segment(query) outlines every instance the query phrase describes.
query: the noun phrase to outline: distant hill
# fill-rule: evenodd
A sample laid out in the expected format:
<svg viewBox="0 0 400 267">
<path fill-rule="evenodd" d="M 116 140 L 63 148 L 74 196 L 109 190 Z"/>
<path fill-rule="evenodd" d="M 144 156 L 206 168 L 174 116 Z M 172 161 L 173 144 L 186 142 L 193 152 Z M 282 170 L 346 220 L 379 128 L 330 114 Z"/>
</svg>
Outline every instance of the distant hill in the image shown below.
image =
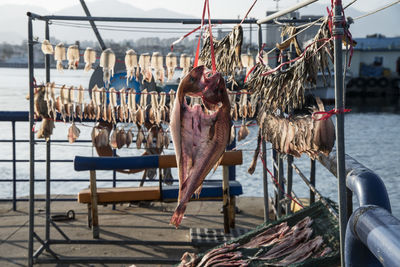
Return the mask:
<svg viewBox="0 0 400 267">
<path fill-rule="evenodd" d="M 194 25 L 163 24 L 149 23 L 145 24 L 141 23 L 114 23 L 96 22 L 101 28 L 105 25 L 113 27 L 122 25 L 129 28 L 124 28 L 124 31 L 117 31 L 115 28 L 99 29 L 104 39 L 114 40 L 112 41 L 135 40 L 144 37 L 177 38 L 183 35 L 182 29 L 192 29 Z M 29 11 L 45 15 L 51 13 L 44 9 L 33 5 L 0 5 L 0 25 L 6 25 L 0 29 L 0 42 L 7 42 L 16 44 L 20 44 L 27 36 L 27 21 L 26 12 Z M 171 10 L 158 8 L 157 9 L 145 10 L 137 8 L 133 5 L 116 1 L 102 0 L 98 0 L 93 2 L 86 1 L 92 16 L 148 17 L 183 18 L 190 18 L 191 16 L 175 12 Z M 400 36 L 400 31 L 397 29 L 400 24 L 400 5 L 396 5 L 376 14 L 357 20 L 355 24 L 351 25 L 351 31 L 354 37 L 364 37 L 368 34 L 380 33 L 387 36 Z M 51 25 L 50 32 L 51 36 L 59 40 L 70 42 L 77 40 L 95 40 L 95 36 L 90 28 L 88 29 L 89 24 L 85 22 L 75 22 L 79 28 L 56 25 Z M 302 15 L 308 14 L 313 15 L 326 15 L 326 6 L 318 4 L 313 4 L 301 10 Z M 85 15 L 81 6 L 78 4 L 74 6 L 58 11 L 56 15 Z M 43 40 L 44 32 L 43 23 L 34 23 L 34 34 Z M 346 12 L 346 16 L 356 17 L 364 13 L 350 7 Z M 234 13 L 231 17 L 236 17 Z"/>
</svg>

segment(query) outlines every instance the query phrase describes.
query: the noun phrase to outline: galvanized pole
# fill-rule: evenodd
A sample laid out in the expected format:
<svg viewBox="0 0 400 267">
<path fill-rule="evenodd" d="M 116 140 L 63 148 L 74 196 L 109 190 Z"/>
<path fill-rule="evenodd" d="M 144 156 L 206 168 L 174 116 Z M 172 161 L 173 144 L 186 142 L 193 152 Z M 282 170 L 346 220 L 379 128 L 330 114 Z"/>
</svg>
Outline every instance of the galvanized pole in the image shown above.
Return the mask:
<svg viewBox="0 0 400 267">
<path fill-rule="evenodd" d="M 267 159 L 266 144 L 265 140 L 262 140 L 262 160 L 264 161 L 265 165 L 264 167 L 263 165 L 263 184 L 264 204 L 264 222 L 267 223 L 269 222 L 269 204 L 268 183 L 268 174 L 266 169 L 267 167 Z M 260 23 L 258 26 L 258 41 L 259 53 L 261 52 L 262 42 L 262 26 Z"/>
<path fill-rule="evenodd" d="M 345 163 L 345 154 L 344 131 L 344 114 L 340 112 L 336 116 L 336 135 L 337 157 L 337 167 L 339 210 L 340 236 L 341 265 L 345 267 L 344 248 L 345 233 L 347 222 L 346 186 Z M 334 38 L 334 61 L 335 83 L 335 108 L 340 111 L 344 108 L 343 93 L 342 44 L 342 37 L 344 32 L 342 24 L 344 20 L 342 13 L 342 4 L 341 0 L 334 0 L 334 6 L 333 29 L 332 34 Z"/>
<path fill-rule="evenodd" d="M 34 155 L 35 151 L 34 142 L 34 134 L 33 130 L 34 122 L 34 83 L 33 85 L 34 77 L 34 65 L 33 42 L 33 36 L 32 19 L 29 15 L 28 22 L 28 58 L 29 80 L 29 98 L 30 96 L 29 105 L 29 119 L 30 125 L 29 129 L 30 143 L 30 178 L 29 209 L 29 228 L 28 251 L 28 266 L 33 266 L 33 246 L 34 224 L 34 176 Z"/>
<path fill-rule="evenodd" d="M 12 121 L 12 141 L 13 139 L 12 146 L 13 164 L 13 211 L 16 211 L 16 196 L 17 198 L 16 189 L 16 131 L 15 126 L 16 128 L 16 122 L 14 121 Z"/>
<path fill-rule="evenodd" d="M 93 20 L 89 20 L 89 22 L 92 28 L 99 43 L 102 50 L 104 50 L 107 48 L 96 26 Z M 80 0 L 80 2 L 84 11 L 88 18 L 92 17 L 91 16 L 90 12 L 88 9 L 84 0 Z"/>
<path fill-rule="evenodd" d="M 51 169 L 51 145 L 50 136 L 46 141 L 46 206 L 45 208 L 46 210 L 45 235 L 45 240 L 49 240 L 50 238 L 50 210 L 51 188 L 51 183 L 50 179 L 51 175 L 50 171 Z M 46 79 L 46 83 L 50 83 L 50 55 L 46 53 L 45 58 L 45 65 Z M 49 22 L 50 21 L 46 20 L 45 25 L 45 39 L 50 40 L 49 27 Z"/>
<path fill-rule="evenodd" d="M 310 162 L 310 184 L 311 184 L 315 187 L 316 170 L 315 167 L 315 160 L 311 159 Z M 315 201 L 315 195 L 314 191 L 310 189 L 310 205 L 314 203 Z"/>
</svg>

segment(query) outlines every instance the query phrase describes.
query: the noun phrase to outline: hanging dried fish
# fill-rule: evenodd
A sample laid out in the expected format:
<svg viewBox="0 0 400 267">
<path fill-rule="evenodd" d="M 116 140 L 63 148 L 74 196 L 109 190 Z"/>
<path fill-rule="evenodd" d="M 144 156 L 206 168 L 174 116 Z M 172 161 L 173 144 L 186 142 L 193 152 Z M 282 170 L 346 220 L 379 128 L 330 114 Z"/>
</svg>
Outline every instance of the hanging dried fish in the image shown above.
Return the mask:
<svg viewBox="0 0 400 267">
<path fill-rule="evenodd" d="M 60 89 L 60 95 L 58 99 L 57 100 L 56 106 L 58 107 L 58 110 L 61 115 L 64 122 L 66 122 L 66 115 L 67 117 L 66 111 L 67 113 L 65 106 L 69 103 L 67 102 L 68 96 L 68 90 L 65 85 L 62 85 Z"/>
<path fill-rule="evenodd" d="M 134 89 L 132 88 L 131 88 L 128 94 L 128 102 L 129 118 L 129 122 L 136 122 L 136 94 Z"/>
<path fill-rule="evenodd" d="M 100 128 L 99 134 L 98 134 L 96 142 L 99 145 L 96 147 L 107 147 L 109 144 L 109 132 L 107 128 L 102 128 L 101 130 Z"/>
<path fill-rule="evenodd" d="M 43 40 L 41 47 L 42 52 L 46 55 L 51 54 L 55 53 L 54 52 L 52 44 L 47 40 L 45 40 L 47 39 Z"/>
<path fill-rule="evenodd" d="M 125 144 L 126 146 L 126 133 L 124 129 L 118 129 L 116 137 L 117 148 L 119 149 L 123 147 Z"/>
<path fill-rule="evenodd" d="M 118 148 L 117 139 L 117 129 L 114 129 L 110 137 L 110 142 L 109 142 L 111 146 L 113 149 L 117 149 Z"/>
<path fill-rule="evenodd" d="M 166 57 L 167 76 L 167 80 L 170 81 L 172 80 L 175 70 L 175 69 L 177 66 L 177 59 L 176 55 L 172 52 L 169 52 Z"/>
<path fill-rule="evenodd" d="M 107 101 L 107 92 L 105 88 L 101 88 L 101 99 L 102 103 L 101 106 L 102 116 L 101 116 L 103 121 L 107 121 L 108 119 L 107 114 L 107 106 L 108 108 Z"/>
<path fill-rule="evenodd" d="M 37 134 L 37 138 L 42 139 L 40 138 L 44 138 L 47 142 L 49 139 L 53 132 L 54 127 L 55 129 L 54 119 L 44 118 L 42 120 L 41 126 Z"/>
<path fill-rule="evenodd" d="M 285 41 L 279 44 L 277 42 L 276 47 L 281 51 L 282 51 L 286 49 L 293 43 L 295 47 L 296 52 L 298 56 L 302 53 L 302 51 L 298 43 L 296 36 L 295 37 L 296 31 L 296 27 L 292 26 L 284 26 L 281 32 L 281 37 L 285 37 L 287 35 L 290 37 L 285 40 Z"/>
<path fill-rule="evenodd" d="M 154 135 L 152 129 L 153 128 L 150 128 L 147 134 L 146 144 L 146 148 L 151 148 L 153 147 L 153 143 Z"/>
<path fill-rule="evenodd" d="M 109 104 L 111 111 L 111 117 L 114 124 L 118 123 L 117 122 L 116 118 L 115 109 L 117 105 L 117 93 L 114 87 L 111 87 L 109 91 L 109 95 L 110 99 Z"/>
<path fill-rule="evenodd" d="M 83 111 L 84 95 L 84 89 L 81 84 L 78 89 L 78 95 L 76 109 L 76 113 L 78 117 L 82 120 L 83 118 L 82 109 Z"/>
<path fill-rule="evenodd" d="M 120 120 L 124 122 L 126 122 L 126 121 L 128 117 L 128 111 L 126 99 L 126 89 L 124 88 L 120 90 L 120 108 L 122 117 L 120 117 Z"/>
<path fill-rule="evenodd" d="M 125 63 L 127 75 L 127 85 L 128 85 L 130 80 L 134 77 L 136 76 L 135 73 L 135 69 L 138 68 L 138 61 L 136 52 L 132 49 L 126 51 L 125 59 Z"/>
<path fill-rule="evenodd" d="M 163 148 L 164 144 L 164 139 L 163 132 L 162 128 L 158 128 L 156 138 L 156 148 L 161 149 Z"/>
<path fill-rule="evenodd" d="M 69 143 L 74 143 L 79 136 L 80 135 L 80 131 L 76 126 L 74 122 L 73 122 L 69 129 L 68 130 L 68 137 Z"/>
<path fill-rule="evenodd" d="M 230 143 L 228 144 L 232 144 L 235 139 L 236 135 L 235 125 L 232 124 L 231 128 L 230 137 Z"/>
<path fill-rule="evenodd" d="M 166 99 L 166 94 L 165 92 L 161 92 L 160 95 L 160 99 L 158 108 L 159 120 L 165 122 L 166 122 L 167 118 L 167 114 Z"/>
<path fill-rule="evenodd" d="M 145 89 L 141 92 L 140 99 L 140 103 L 139 108 L 137 112 L 137 115 L 136 120 L 139 125 L 143 125 L 145 121 L 145 116 L 147 105 L 147 99 L 148 95 L 147 93 L 147 89 Z"/>
<path fill-rule="evenodd" d="M 247 118 L 248 114 L 248 92 L 246 90 L 242 90 L 240 91 L 241 93 L 239 103 L 239 116 L 243 118 Z"/>
<path fill-rule="evenodd" d="M 105 49 L 101 54 L 100 59 L 100 67 L 104 68 L 103 69 L 103 80 L 105 84 L 109 84 L 110 83 L 110 79 L 114 74 L 114 67 L 116 59 L 115 55 L 111 48 L 107 48 L 109 49 Z"/>
<path fill-rule="evenodd" d="M 181 78 L 187 76 L 185 75 L 189 72 L 191 65 L 191 59 L 188 55 L 183 53 L 180 57 L 180 68 L 182 68 L 182 71 Z"/>
<path fill-rule="evenodd" d="M 248 136 L 249 132 L 247 125 L 243 121 L 241 126 L 238 132 L 238 141 L 244 140 L 247 136 Z"/>
<path fill-rule="evenodd" d="M 138 127 L 138 132 L 136 140 L 136 143 L 137 149 L 140 149 L 143 141 L 145 138 L 143 131 L 141 127 Z"/>
<path fill-rule="evenodd" d="M 141 71 L 142 76 L 143 74 L 143 79 L 147 81 L 147 82 L 151 82 L 152 77 L 152 73 L 150 67 L 150 60 L 151 58 L 149 53 L 143 53 L 145 54 L 141 54 L 139 58 L 139 64 Z"/>
<path fill-rule="evenodd" d="M 163 139 L 164 137 L 163 144 L 165 149 L 168 149 L 170 143 L 170 139 L 168 133 L 164 131 L 163 132 Z"/>
<path fill-rule="evenodd" d="M 126 146 L 128 149 L 133 140 L 134 135 L 132 131 L 132 128 L 131 128 L 127 131 L 126 136 Z"/>
<path fill-rule="evenodd" d="M 250 97 L 250 102 L 248 106 L 249 110 L 249 114 L 248 114 L 250 118 L 253 118 L 255 116 L 258 104 L 259 99 L 259 95 L 255 94 L 252 94 Z"/>
<path fill-rule="evenodd" d="M 159 114 L 158 94 L 157 92 L 151 92 L 150 94 L 151 98 L 151 102 L 149 114 L 149 120 L 151 124 L 155 123 L 159 125 L 161 121 L 161 118 Z"/>
<path fill-rule="evenodd" d="M 79 49 L 77 45 L 72 45 L 68 47 L 67 51 L 68 69 L 72 69 L 76 70 L 79 63 L 80 56 L 79 53 Z"/>
<path fill-rule="evenodd" d="M 96 59 L 96 51 L 90 47 L 87 47 L 84 53 L 84 60 L 85 64 L 84 71 L 88 72 L 89 71 L 92 69 L 92 64 L 95 63 Z"/>
<path fill-rule="evenodd" d="M 241 48 L 243 41 L 243 30 L 240 25 L 236 25 L 231 32 L 219 41 L 213 38 L 215 60 L 216 66 L 217 71 L 222 73 L 225 75 L 233 75 L 235 68 L 242 68 L 241 57 Z M 211 55 L 210 38 L 209 33 L 210 32 L 206 31 L 206 38 L 200 54 L 199 58 L 203 63 L 206 67 L 211 69 L 212 65 L 211 60 Z"/>
<path fill-rule="evenodd" d="M 290 118 L 278 116 L 268 113 L 263 113 L 258 115 L 257 121 L 260 127 L 260 133 L 265 140 L 271 142 L 273 148 L 282 153 L 289 154 L 298 157 L 300 157 L 302 153 L 306 153 L 310 158 L 314 159 L 321 153 L 328 155 L 331 151 L 334 144 L 335 136 L 334 127 L 330 118 L 327 120 L 314 120 L 310 114 L 304 115 L 296 115 Z M 317 101 L 319 109 L 315 108 L 312 110 L 317 111 L 323 111 L 324 109 L 322 104 Z"/>
<path fill-rule="evenodd" d="M 169 104 L 169 110 L 172 111 L 174 105 L 175 97 L 176 92 L 175 91 L 171 89 L 169 92 L 170 101 Z"/>
<path fill-rule="evenodd" d="M 333 42 L 330 33 L 327 18 L 322 24 L 319 30 L 313 39 L 308 49 L 304 52 L 302 57 L 289 66 L 284 70 L 272 71 L 270 67 L 263 62 L 257 63 L 253 71 L 250 75 L 245 85 L 252 93 L 257 94 L 262 101 L 260 112 L 268 111 L 272 112 L 279 108 L 280 110 L 285 111 L 289 106 L 295 109 L 302 108 L 304 100 L 304 89 L 315 87 L 318 70 L 324 74 L 327 69 L 329 72 L 328 63 L 328 57 L 332 59 L 333 49 Z M 323 42 L 320 40 L 327 40 Z"/>
<path fill-rule="evenodd" d="M 163 57 L 161 53 L 159 52 L 154 52 L 151 58 L 151 66 L 155 71 L 155 80 L 160 82 L 162 85 L 164 81 L 164 72 L 163 61 Z"/>
<path fill-rule="evenodd" d="M 68 103 L 67 107 L 68 111 L 68 115 L 70 118 L 74 118 L 75 116 L 74 112 L 75 98 L 75 88 L 72 86 L 71 86 L 68 91 Z"/>
<path fill-rule="evenodd" d="M 57 63 L 56 67 L 58 71 L 62 71 L 63 69 L 62 61 L 66 59 L 66 52 L 65 47 L 63 43 L 60 43 L 56 45 L 54 53 L 54 58 L 57 62 Z"/>
</svg>

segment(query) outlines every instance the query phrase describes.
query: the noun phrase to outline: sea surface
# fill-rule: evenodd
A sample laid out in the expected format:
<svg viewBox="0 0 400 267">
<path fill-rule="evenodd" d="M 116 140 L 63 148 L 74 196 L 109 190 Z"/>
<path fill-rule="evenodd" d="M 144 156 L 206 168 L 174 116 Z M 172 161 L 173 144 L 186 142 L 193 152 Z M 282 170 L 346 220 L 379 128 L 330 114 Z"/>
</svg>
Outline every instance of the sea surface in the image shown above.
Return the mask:
<svg viewBox="0 0 400 267">
<path fill-rule="evenodd" d="M 400 166 L 399 162 L 400 154 L 400 115 L 385 113 L 358 113 L 350 112 L 345 115 L 345 152 L 378 174 L 383 180 L 388 191 L 392 206 L 393 214 L 400 218 Z M 25 99 L 28 92 L 28 69 L 0 68 L 0 111 L 27 111 L 29 107 L 29 101 Z M 236 167 L 236 179 L 242 184 L 245 196 L 263 196 L 262 173 L 262 165 L 259 160 L 255 172 L 252 176 L 247 173 L 256 145 L 257 126 L 252 126 L 248 137 L 237 144 L 237 148 L 244 151 L 244 164 Z M 72 159 L 77 155 L 96 155 L 90 143 L 52 143 L 51 159 Z M 316 167 L 316 188 L 325 196 L 337 201 L 337 182 L 335 177 L 317 162 Z M 88 86 L 91 72 L 87 73 L 80 70 L 72 71 L 65 70 L 61 73 L 55 70 L 51 70 L 51 80 L 59 84 Z M 51 177 L 55 179 L 88 178 L 89 174 L 85 172 L 75 172 L 72 163 L 51 163 Z M 88 182 L 54 182 L 51 186 L 51 193 L 56 195 L 61 194 L 76 194 L 82 189 L 88 187 Z M 293 189 L 299 197 L 309 197 L 309 191 L 299 176 L 294 172 L 294 179 Z M 68 124 L 57 123 L 52 139 L 67 139 Z M 0 179 L 12 179 L 12 163 L 0 162 Z M 29 139 L 29 124 L 18 122 L 16 135 L 17 139 Z M 12 159 L 12 143 L 0 143 L 0 159 Z M 17 159 L 29 159 L 29 143 L 17 143 Z M 17 163 L 17 179 L 29 179 L 29 163 Z M 12 135 L 10 122 L 0 122 L 0 139 L 11 139 Z M 12 184 L 8 182 L 0 182 L 0 198 L 12 198 Z M 310 166 L 310 160 L 306 155 L 294 161 L 308 177 Z M 89 123 L 82 124 L 78 123 L 78 127 L 81 131 L 80 139 L 90 140 L 91 128 L 93 124 Z M 29 183 L 20 181 L 17 185 L 17 196 L 20 197 L 29 195 Z M 120 156 L 139 155 L 144 151 L 132 147 L 121 149 L 117 152 Z M 38 143 L 35 147 L 35 159 L 45 159 L 45 143 Z M 45 179 L 45 163 L 36 163 L 35 168 L 35 176 L 39 179 Z M 38 83 L 44 82 L 44 69 L 36 69 L 34 75 Z M 37 182 L 35 186 L 35 194 L 45 194 L 45 184 Z M 117 174 L 119 179 L 135 178 L 140 179 L 143 174 Z M 221 167 L 214 173 L 210 173 L 207 179 L 220 179 L 222 174 Z M 112 178 L 112 172 L 100 171 L 97 178 Z M 270 145 L 267 145 L 268 155 L 267 166 L 271 167 L 271 154 Z M 121 182 L 116 186 L 129 186 L 135 183 Z M 111 186 L 110 182 L 99 183 L 98 187 Z M 174 154 L 173 150 L 171 145 L 165 154 Z M 271 180 L 269 180 L 269 193 L 272 194 L 272 187 Z M 173 170 L 172 174 L 177 180 L 177 172 Z M 85 94 L 85 100 L 88 101 L 89 97 Z"/>
</svg>

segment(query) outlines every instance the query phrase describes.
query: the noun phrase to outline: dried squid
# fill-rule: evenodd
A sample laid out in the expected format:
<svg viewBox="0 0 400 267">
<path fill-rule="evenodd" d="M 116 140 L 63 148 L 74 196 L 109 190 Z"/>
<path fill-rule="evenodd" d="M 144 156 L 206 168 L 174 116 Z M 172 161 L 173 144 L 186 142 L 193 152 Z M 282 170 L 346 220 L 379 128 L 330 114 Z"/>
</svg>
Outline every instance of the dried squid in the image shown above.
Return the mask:
<svg viewBox="0 0 400 267">
<path fill-rule="evenodd" d="M 134 77 L 135 77 L 135 69 L 138 68 L 138 61 L 136 52 L 132 49 L 131 49 L 127 51 L 126 52 L 125 59 L 125 63 L 127 75 L 127 85 L 128 85 L 130 80 Z"/>
<path fill-rule="evenodd" d="M 96 51 L 90 47 L 87 47 L 84 53 L 84 60 L 85 64 L 84 71 L 88 72 L 89 71 L 92 69 L 92 64 L 95 63 L 96 59 Z"/>
<path fill-rule="evenodd" d="M 103 80 L 105 84 L 109 84 L 110 83 L 110 79 L 114 74 L 114 67 L 116 59 L 115 55 L 111 48 L 107 48 L 109 49 L 105 49 L 101 54 L 100 59 L 100 67 L 104 68 L 103 69 Z"/>
<path fill-rule="evenodd" d="M 62 61 L 66 59 L 66 52 L 65 47 L 63 43 L 60 43 L 56 45 L 54 53 L 54 58 L 57 62 L 57 63 L 56 67 L 58 71 L 62 71 L 63 69 Z"/>
</svg>

